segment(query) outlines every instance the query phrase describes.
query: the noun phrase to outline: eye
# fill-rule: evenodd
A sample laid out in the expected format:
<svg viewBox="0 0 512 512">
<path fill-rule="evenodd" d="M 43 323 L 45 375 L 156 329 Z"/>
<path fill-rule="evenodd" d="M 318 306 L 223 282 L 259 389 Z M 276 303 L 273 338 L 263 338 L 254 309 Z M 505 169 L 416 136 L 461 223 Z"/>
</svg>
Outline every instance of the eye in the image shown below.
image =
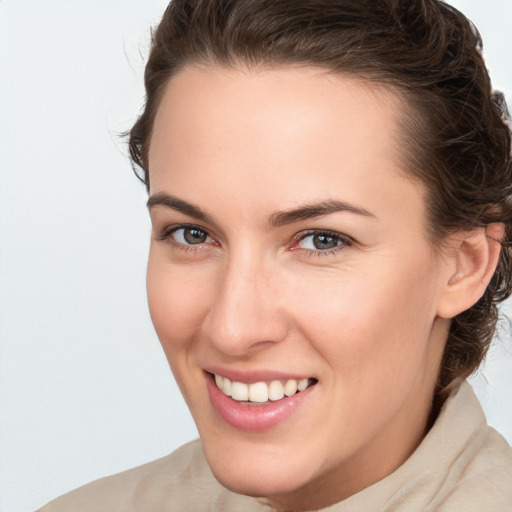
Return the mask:
<svg viewBox="0 0 512 512">
<path fill-rule="evenodd" d="M 198 246 L 202 244 L 213 242 L 213 238 L 205 230 L 198 226 L 192 225 L 181 225 L 167 226 L 156 238 L 161 241 L 166 241 L 175 246 L 189 247 L 192 246 Z"/>
<path fill-rule="evenodd" d="M 296 248 L 316 252 L 330 252 L 342 249 L 345 246 L 351 245 L 351 240 L 347 237 L 339 233 L 328 231 L 309 231 L 299 235 L 299 239 L 296 245 Z"/>
<path fill-rule="evenodd" d="M 179 227 L 172 230 L 168 235 L 168 236 L 173 238 L 175 242 L 179 244 L 188 245 L 196 245 L 211 242 L 213 241 L 211 237 L 203 230 L 199 228 L 194 226 L 188 227 Z"/>
</svg>

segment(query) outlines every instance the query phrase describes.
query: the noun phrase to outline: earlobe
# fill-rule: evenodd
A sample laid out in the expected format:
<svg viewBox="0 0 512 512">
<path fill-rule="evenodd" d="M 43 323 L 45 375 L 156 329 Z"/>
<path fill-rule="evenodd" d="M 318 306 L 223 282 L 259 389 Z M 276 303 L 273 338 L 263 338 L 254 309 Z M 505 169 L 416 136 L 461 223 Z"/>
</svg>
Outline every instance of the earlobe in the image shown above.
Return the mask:
<svg viewBox="0 0 512 512">
<path fill-rule="evenodd" d="M 504 236 L 504 225 L 500 223 L 495 223 L 482 227 L 469 231 L 459 232 L 451 237 L 452 252 L 449 257 L 448 276 L 438 304 L 437 316 L 448 319 L 452 318 L 474 305 L 483 295 L 497 267 L 501 248 L 501 241 Z"/>
</svg>

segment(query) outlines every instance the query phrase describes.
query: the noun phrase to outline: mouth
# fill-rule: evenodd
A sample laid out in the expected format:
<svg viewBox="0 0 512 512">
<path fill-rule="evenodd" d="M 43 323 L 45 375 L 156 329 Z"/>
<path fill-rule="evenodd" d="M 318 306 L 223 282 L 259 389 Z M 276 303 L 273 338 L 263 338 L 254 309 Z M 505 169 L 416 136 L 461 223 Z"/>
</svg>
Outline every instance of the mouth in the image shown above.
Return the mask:
<svg viewBox="0 0 512 512">
<path fill-rule="evenodd" d="M 216 386 L 226 396 L 231 398 L 236 401 L 249 405 L 256 405 L 265 404 L 271 402 L 276 402 L 292 396 L 303 391 L 317 382 L 315 378 L 290 379 L 282 380 L 273 380 L 269 382 L 261 381 L 248 384 L 243 382 L 233 381 L 226 377 L 216 374 L 209 374 L 213 376 Z"/>
<path fill-rule="evenodd" d="M 310 377 L 276 379 L 277 375 L 268 375 L 269 381 L 262 375 L 258 378 L 243 376 L 243 380 L 249 380 L 253 382 L 242 382 L 242 380 L 233 380 L 217 373 L 205 371 L 206 382 L 211 404 L 215 412 L 215 416 L 224 423 L 240 431 L 251 432 L 255 433 L 270 430 L 285 422 L 293 415 L 299 414 L 303 404 L 307 402 L 317 387 L 318 379 Z"/>
</svg>

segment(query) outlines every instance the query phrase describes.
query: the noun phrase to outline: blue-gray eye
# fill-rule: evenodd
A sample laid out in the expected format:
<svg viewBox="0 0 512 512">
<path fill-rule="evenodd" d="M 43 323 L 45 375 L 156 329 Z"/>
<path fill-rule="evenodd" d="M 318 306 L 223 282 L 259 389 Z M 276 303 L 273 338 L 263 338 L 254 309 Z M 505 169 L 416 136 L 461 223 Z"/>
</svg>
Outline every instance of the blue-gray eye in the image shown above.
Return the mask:
<svg viewBox="0 0 512 512">
<path fill-rule="evenodd" d="M 324 233 L 320 232 L 307 235 L 300 240 L 298 246 L 303 249 L 312 250 L 316 250 L 323 251 L 333 249 L 340 245 L 342 245 L 344 242 L 343 238 L 338 235 L 328 233 Z"/>
<path fill-rule="evenodd" d="M 176 242 L 186 245 L 195 245 L 213 241 L 212 240 L 205 231 L 198 228 L 192 227 L 185 227 L 183 228 L 179 228 L 173 231 L 172 235 Z"/>
</svg>

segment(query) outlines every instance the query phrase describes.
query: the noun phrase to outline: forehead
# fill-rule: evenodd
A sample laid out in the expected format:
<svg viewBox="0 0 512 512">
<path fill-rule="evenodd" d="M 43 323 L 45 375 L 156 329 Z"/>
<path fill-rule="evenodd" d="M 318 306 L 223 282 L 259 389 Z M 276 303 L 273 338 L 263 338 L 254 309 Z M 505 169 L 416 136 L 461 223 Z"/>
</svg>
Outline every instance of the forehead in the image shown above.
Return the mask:
<svg viewBox="0 0 512 512">
<path fill-rule="evenodd" d="M 151 194 L 163 190 L 182 195 L 197 197 L 215 189 L 225 197 L 243 196 L 248 201 L 266 202 L 270 205 L 284 207 L 325 198 L 326 194 L 342 193 L 344 200 L 358 202 L 366 195 L 383 194 L 382 184 L 395 180 L 392 186 L 397 190 L 407 186 L 400 151 L 402 139 L 397 120 L 405 114 L 402 99 L 392 89 L 341 74 L 335 74 L 313 67 L 275 68 L 259 70 L 188 66 L 172 78 L 167 85 L 155 119 L 149 154 Z"/>
<path fill-rule="evenodd" d="M 358 142 L 376 146 L 380 139 L 386 138 L 401 145 L 397 121 L 404 113 L 404 102 L 397 92 L 390 87 L 312 66 L 298 67 L 277 67 L 258 69 L 190 65 L 184 68 L 167 83 L 154 123 L 151 144 L 152 148 L 169 135 L 179 126 L 182 138 L 188 135 L 200 135 L 208 131 L 208 139 L 213 141 L 217 132 L 222 135 L 231 131 L 233 136 L 243 136 L 244 130 L 260 131 L 262 135 L 278 131 L 283 135 L 299 135 L 300 130 L 309 126 L 309 130 L 303 130 L 303 135 L 314 135 L 315 129 L 322 128 L 326 137 L 330 128 L 338 130 L 338 143 L 348 143 L 357 138 Z M 206 141 L 197 138 L 198 145 Z"/>
</svg>

